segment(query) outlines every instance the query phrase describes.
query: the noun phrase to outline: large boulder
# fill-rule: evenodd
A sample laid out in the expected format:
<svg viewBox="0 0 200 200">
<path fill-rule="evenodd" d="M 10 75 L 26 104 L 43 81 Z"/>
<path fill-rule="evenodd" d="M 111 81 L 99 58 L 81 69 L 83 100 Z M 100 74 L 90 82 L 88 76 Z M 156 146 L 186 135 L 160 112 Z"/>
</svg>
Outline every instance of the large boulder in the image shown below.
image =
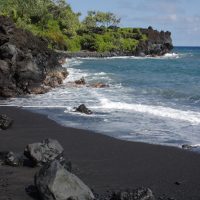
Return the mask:
<svg viewBox="0 0 200 200">
<path fill-rule="evenodd" d="M 35 176 L 35 185 L 37 189 L 42 200 L 90 200 L 94 199 L 94 196 L 90 189 L 76 176 L 73 174 L 69 172 L 56 160 L 52 162 L 43 166 L 40 170 Z"/>
<path fill-rule="evenodd" d="M 110 200 L 155 200 L 155 198 L 151 190 L 152 189 L 146 188 L 137 188 L 137 189 L 130 191 L 123 191 L 115 193 L 114 192 Z"/>
<path fill-rule="evenodd" d="M 0 129 L 6 130 L 7 129 L 12 125 L 13 121 L 11 118 L 4 114 L 3 114 L 1 115 L 0 116 Z"/>
<path fill-rule="evenodd" d="M 81 104 L 79 107 L 75 108 L 75 112 L 78 112 L 83 113 L 88 115 L 92 114 L 92 111 L 87 108 L 84 104 Z"/>
<path fill-rule="evenodd" d="M 63 148 L 57 140 L 50 139 L 46 139 L 42 141 L 42 142 L 30 144 L 27 145 L 24 151 L 24 155 L 31 160 L 34 164 L 39 166 L 49 162 L 53 161 L 54 159 L 63 160 L 63 154 L 64 150 Z"/>
</svg>

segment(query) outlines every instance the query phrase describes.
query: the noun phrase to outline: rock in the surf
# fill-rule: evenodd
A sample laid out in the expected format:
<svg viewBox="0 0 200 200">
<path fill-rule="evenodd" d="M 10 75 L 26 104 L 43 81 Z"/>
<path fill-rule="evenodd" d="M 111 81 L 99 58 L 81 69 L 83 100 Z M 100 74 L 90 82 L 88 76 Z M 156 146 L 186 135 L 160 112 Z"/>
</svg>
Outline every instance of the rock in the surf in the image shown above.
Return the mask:
<svg viewBox="0 0 200 200">
<path fill-rule="evenodd" d="M 152 189 L 146 188 L 138 188 L 136 189 L 135 189 L 131 191 L 122 191 L 115 193 L 113 193 L 112 198 L 111 196 L 110 200 L 155 200 L 155 198 L 152 191 L 150 190 Z"/>
<path fill-rule="evenodd" d="M 183 146 L 182 144 L 182 149 L 189 150 L 191 150 L 193 147 L 192 146 L 188 144 L 184 144 Z"/>
<path fill-rule="evenodd" d="M 3 115 L 0 115 L 0 129 L 5 130 L 9 128 L 9 126 L 10 128 L 13 122 L 13 119 L 12 119 L 6 115 L 5 114 L 1 114 Z"/>
<path fill-rule="evenodd" d="M 75 84 L 80 85 L 85 85 L 86 83 L 85 79 L 84 78 L 83 76 L 81 79 L 75 81 Z"/>
<path fill-rule="evenodd" d="M 94 199 L 94 196 L 90 189 L 76 176 L 73 174 L 69 172 L 56 160 L 55 160 L 50 163 L 46 164 L 45 164 L 35 176 L 35 185 L 39 193 L 40 197 L 44 200 L 90 200 Z"/>
<path fill-rule="evenodd" d="M 96 84 L 92 84 L 91 87 L 98 88 L 104 88 L 109 87 L 109 85 L 102 83 L 94 83 Z"/>
<path fill-rule="evenodd" d="M 75 108 L 75 112 L 78 112 L 83 113 L 88 115 L 92 114 L 92 111 L 87 108 L 84 104 L 81 104 L 79 107 Z"/>
<path fill-rule="evenodd" d="M 60 143 L 56 140 L 50 139 L 46 139 L 42 141 L 42 142 L 30 144 L 27 145 L 24 151 L 24 155 L 32 161 L 36 165 L 42 165 L 49 162 L 55 160 L 53 159 L 58 159 L 63 160 L 63 154 L 64 150 Z"/>
</svg>

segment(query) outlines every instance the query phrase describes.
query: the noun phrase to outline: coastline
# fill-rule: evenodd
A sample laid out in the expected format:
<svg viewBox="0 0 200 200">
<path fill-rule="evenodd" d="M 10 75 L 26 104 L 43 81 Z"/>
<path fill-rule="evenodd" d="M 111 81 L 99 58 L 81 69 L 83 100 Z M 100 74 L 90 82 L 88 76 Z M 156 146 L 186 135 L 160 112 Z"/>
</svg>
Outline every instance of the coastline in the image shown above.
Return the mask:
<svg viewBox="0 0 200 200">
<path fill-rule="evenodd" d="M 16 152 L 22 152 L 25 146 L 30 143 L 40 141 L 45 138 L 51 138 L 56 139 L 61 143 L 65 150 L 65 154 L 72 162 L 73 168 L 73 172 L 77 175 L 91 188 L 99 194 L 105 194 L 107 190 L 116 190 L 139 187 L 147 187 L 151 188 L 157 198 L 162 197 L 173 198 L 177 200 L 198 200 L 200 197 L 200 187 L 199 183 L 200 175 L 199 170 L 200 162 L 200 158 L 199 154 L 172 147 L 163 146 L 141 143 L 124 141 L 116 139 L 90 131 L 64 127 L 49 119 L 45 116 L 33 113 L 28 111 L 13 107 L 1 107 L 0 112 L 8 115 L 14 119 L 14 123 L 11 128 L 4 132 L 0 131 L 0 151 L 4 151 L 8 150 Z M 25 188 L 29 184 L 33 184 L 33 175 L 37 169 L 19 168 L 14 168 L 1 166 L 0 174 L 1 180 L 5 180 L 6 186 L 0 185 L 1 200 L 6 199 L 7 196 L 16 200 L 27 200 L 32 199 L 25 193 Z"/>
<path fill-rule="evenodd" d="M 147 57 L 151 58 L 163 56 L 166 54 L 170 53 L 174 53 L 172 51 L 164 52 L 165 53 L 151 54 L 146 54 L 142 52 L 135 53 L 113 52 L 99 52 L 85 51 L 75 52 L 71 52 L 56 50 L 54 51 L 61 55 L 59 56 L 65 57 L 69 59 L 74 58 L 109 58 L 126 57 L 139 57 L 137 58 L 143 57 Z"/>
</svg>

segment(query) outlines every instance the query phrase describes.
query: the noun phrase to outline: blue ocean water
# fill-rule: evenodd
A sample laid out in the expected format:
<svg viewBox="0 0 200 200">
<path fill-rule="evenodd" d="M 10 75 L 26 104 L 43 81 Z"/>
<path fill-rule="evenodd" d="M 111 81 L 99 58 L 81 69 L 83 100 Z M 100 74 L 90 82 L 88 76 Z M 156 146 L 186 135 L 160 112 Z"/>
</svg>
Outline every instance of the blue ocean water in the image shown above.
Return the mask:
<svg viewBox="0 0 200 200">
<path fill-rule="evenodd" d="M 46 94 L 37 96 L 31 95 L 27 98 L 14 98 L 7 101 L 1 101 L 0 104 L 5 105 L 13 105 L 22 106 L 37 112 L 45 114 L 62 125 L 91 130 L 121 139 L 126 140 L 174 146 L 180 146 L 183 144 L 191 144 L 195 145 L 200 144 L 200 48 L 196 47 L 176 47 L 171 54 L 167 54 L 162 57 L 151 58 L 145 57 L 124 57 L 101 59 L 80 58 L 67 60 L 65 66 L 68 70 L 70 74 L 61 87 L 57 88 Z M 73 112 L 73 108 L 83 103 L 95 113 L 89 116 L 84 115 Z M 82 77 L 88 82 L 86 86 L 75 87 L 72 82 Z M 111 87 L 98 89 L 90 87 L 90 84 L 101 82 L 109 85 Z"/>
</svg>

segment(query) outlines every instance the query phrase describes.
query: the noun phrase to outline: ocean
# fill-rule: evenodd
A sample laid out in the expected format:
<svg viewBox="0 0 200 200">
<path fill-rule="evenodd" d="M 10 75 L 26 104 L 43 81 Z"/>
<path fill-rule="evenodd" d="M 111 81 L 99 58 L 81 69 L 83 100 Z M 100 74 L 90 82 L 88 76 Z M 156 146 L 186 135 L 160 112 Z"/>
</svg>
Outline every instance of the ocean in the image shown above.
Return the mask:
<svg viewBox="0 0 200 200">
<path fill-rule="evenodd" d="M 20 106 L 33 111 L 47 115 L 48 117 L 65 126 L 91 130 L 95 131 L 95 134 L 101 133 L 113 137 L 124 140 L 134 141 L 172 146 L 180 146 L 184 144 L 196 145 L 200 144 L 200 48 L 196 47 L 176 47 L 171 54 L 166 54 L 165 56 L 153 58 L 147 57 L 124 57 L 93 59 L 95 58 L 78 58 L 68 59 L 64 65 L 68 70 L 70 74 L 61 87 L 53 89 L 48 93 L 41 95 L 31 95 L 25 98 L 12 98 L 8 100 L 1 100 L 0 105 Z M 95 113 L 91 115 L 86 115 L 74 112 L 74 108 L 81 104 L 84 104 Z M 72 82 L 81 78 L 85 78 L 87 85 L 79 87 L 74 87 Z M 98 82 L 109 84 L 108 88 L 92 88 L 91 85 Z"/>
</svg>

